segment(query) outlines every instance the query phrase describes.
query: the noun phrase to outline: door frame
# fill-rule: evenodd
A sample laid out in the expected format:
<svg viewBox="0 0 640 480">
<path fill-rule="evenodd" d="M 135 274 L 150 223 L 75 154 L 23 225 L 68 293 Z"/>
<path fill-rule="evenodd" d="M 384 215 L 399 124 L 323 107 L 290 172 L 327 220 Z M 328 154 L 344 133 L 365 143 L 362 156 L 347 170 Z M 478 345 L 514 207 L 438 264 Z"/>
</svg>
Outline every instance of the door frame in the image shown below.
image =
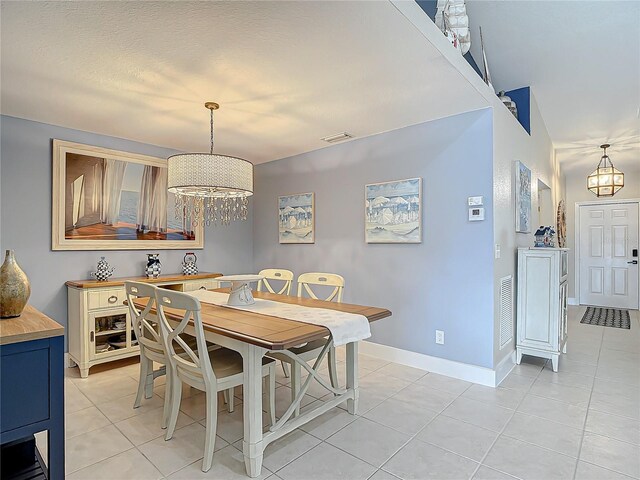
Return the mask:
<svg viewBox="0 0 640 480">
<path fill-rule="evenodd" d="M 629 199 L 621 199 L 617 200 L 613 199 L 609 200 L 599 200 L 597 199 L 590 201 L 575 202 L 574 219 L 575 222 L 574 231 L 574 293 L 576 296 L 577 305 L 582 305 L 581 301 L 580 276 L 580 209 L 581 206 L 592 206 L 618 204 L 638 204 L 638 217 L 639 239 L 640 237 L 640 198 L 631 198 Z M 640 300 L 640 268 L 638 268 L 638 296 Z"/>
</svg>

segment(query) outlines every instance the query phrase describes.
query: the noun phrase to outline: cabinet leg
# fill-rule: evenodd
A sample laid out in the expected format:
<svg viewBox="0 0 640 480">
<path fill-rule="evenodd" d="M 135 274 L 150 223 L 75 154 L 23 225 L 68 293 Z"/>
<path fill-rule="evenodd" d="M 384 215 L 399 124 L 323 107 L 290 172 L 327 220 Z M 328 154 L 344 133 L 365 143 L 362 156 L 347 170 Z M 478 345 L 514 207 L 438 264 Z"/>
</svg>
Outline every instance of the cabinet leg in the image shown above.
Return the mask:
<svg viewBox="0 0 640 480">
<path fill-rule="evenodd" d="M 80 374 L 81 378 L 88 378 L 89 374 L 89 367 L 83 368 L 79 367 Z"/>
<path fill-rule="evenodd" d="M 518 349 L 517 348 L 516 359 L 516 364 L 520 365 L 522 358 L 522 352 Z"/>
<path fill-rule="evenodd" d="M 567 342 L 565 342 L 562 350 L 562 353 L 565 354 L 567 353 Z"/>
<path fill-rule="evenodd" d="M 554 372 L 558 372 L 558 365 L 559 357 L 558 355 L 554 355 L 551 360 L 552 360 L 552 367 Z"/>
<path fill-rule="evenodd" d="M 67 366 L 69 368 L 73 368 L 77 366 L 77 363 L 69 356 L 68 355 L 68 359 Z"/>
</svg>

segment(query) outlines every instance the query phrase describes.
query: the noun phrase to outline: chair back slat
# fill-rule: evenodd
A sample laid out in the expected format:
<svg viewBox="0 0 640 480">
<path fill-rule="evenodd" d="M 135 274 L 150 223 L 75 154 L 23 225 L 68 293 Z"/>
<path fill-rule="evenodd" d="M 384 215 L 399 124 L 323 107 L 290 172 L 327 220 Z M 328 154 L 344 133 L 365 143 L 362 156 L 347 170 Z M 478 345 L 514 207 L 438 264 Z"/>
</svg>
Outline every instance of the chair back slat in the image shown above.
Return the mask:
<svg viewBox="0 0 640 480">
<path fill-rule="evenodd" d="M 258 274 L 265 277 L 258 282 L 257 290 L 262 292 L 263 286 L 269 293 L 290 295 L 292 281 L 294 277 L 293 272 L 283 269 L 263 269 Z M 277 291 L 268 280 L 283 281 L 284 283 L 281 289 Z"/>
<path fill-rule="evenodd" d="M 171 362 L 176 369 L 176 374 L 188 383 L 193 385 L 193 381 L 201 382 L 209 386 L 215 387 L 216 379 L 211 365 L 201 317 L 201 306 L 199 300 L 187 294 L 159 288 L 156 292 L 156 298 L 162 335 L 166 350 Z M 195 352 L 181 336 L 192 319 L 194 327 L 197 349 Z M 177 309 L 184 312 L 182 318 L 178 324 L 174 326 L 167 318 L 165 308 Z M 176 347 L 185 353 L 176 353 Z"/>
<path fill-rule="evenodd" d="M 149 319 L 149 314 L 155 305 L 156 299 L 156 287 L 152 285 L 140 282 L 125 281 L 125 287 L 127 302 L 129 307 L 132 326 L 137 339 L 140 345 L 159 355 L 165 355 L 165 350 L 159 329 L 157 323 Z M 145 307 L 141 311 L 134 305 L 133 300 L 142 297 L 147 297 L 148 301 Z"/>
<path fill-rule="evenodd" d="M 334 301 L 338 303 L 342 303 L 342 298 L 345 282 L 343 277 L 337 274 L 312 272 L 301 274 L 298 278 L 298 297 L 304 297 L 303 291 L 306 295 L 313 299 L 320 299 L 313 290 L 311 286 L 321 286 L 334 287 L 330 294 L 322 300 L 329 301 Z"/>
</svg>

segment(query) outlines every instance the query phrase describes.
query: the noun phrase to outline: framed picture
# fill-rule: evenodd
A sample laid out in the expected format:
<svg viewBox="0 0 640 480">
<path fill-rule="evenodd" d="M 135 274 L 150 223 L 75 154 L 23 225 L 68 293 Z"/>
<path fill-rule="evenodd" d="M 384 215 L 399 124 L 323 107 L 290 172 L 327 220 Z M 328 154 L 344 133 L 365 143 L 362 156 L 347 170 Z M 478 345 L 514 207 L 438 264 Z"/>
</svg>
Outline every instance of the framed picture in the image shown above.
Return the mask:
<svg viewBox="0 0 640 480">
<path fill-rule="evenodd" d="M 279 243 L 284 244 L 313 244 L 315 241 L 315 216 L 314 193 L 304 193 L 300 194 L 278 196 L 279 227 Z"/>
<path fill-rule="evenodd" d="M 422 239 L 421 219 L 422 215 L 422 178 L 412 178 L 403 180 L 393 181 L 383 183 L 369 184 L 365 186 L 365 239 L 367 243 L 421 243 Z"/>
<path fill-rule="evenodd" d="M 163 159 L 58 140 L 53 140 L 52 250 L 73 250 L 192 249 L 203 248 L 203 226 L 193 227 L 182 218 L 176 218 L 175 198 L 167 189 L 167 160 Z"/>
<path fill-rule="evenodd" d="M 515 210 L 516 214 L 516 232 L 523 233 L 531 233 L 531 170 L 526 167 L 522 162 L 516 160 L 515 198 L 516 200 Z"/>
</svg>

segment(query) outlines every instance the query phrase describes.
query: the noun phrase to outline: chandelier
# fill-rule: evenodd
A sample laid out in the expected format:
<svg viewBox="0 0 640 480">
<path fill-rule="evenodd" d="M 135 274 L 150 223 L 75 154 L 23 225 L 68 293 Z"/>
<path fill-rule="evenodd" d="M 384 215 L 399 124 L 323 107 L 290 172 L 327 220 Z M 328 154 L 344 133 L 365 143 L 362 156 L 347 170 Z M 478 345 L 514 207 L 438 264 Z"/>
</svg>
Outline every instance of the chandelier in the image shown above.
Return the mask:
<svg viewBox="0 0 640 480">
<path fill-rule="evenodd" d="M 188 153 L 173 155 L 168 158 L 168 190 L 175 195 L 175 209 L 176 219 L 181 219 L 192 226 L 218 224 L 228 225 L 231 221 L 247 219 L 248 207 L 248 197 L 253 195 L 253 164 L 241 158 L 213 153 L 214 147 L 214 111 L 220 106 L 213 102 L 206 102 L 205 107 L 210 110 L 210 153 Z"/>
<path fill-rule="evenodd" d="M 605 150 L 611 146 L 608 144 L 604 144 L 600 146 L 604 151 L 596 170 L 587 177 L 587 188 L 598 197 L 610 197 L 614 195 L 624 186 L 624 173 L 615 168 Z"/>
</svg>

